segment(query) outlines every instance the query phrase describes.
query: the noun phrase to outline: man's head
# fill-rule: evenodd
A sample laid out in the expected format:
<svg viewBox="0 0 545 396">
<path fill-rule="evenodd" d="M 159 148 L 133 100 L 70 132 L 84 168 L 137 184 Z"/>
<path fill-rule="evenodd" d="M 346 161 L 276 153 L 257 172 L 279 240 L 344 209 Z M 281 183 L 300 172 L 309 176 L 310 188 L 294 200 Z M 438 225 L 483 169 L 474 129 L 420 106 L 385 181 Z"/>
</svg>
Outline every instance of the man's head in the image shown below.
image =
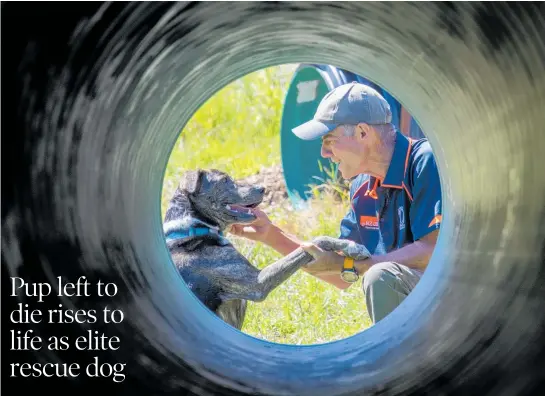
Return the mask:
<svg viewBox="0 0 545 396">
<path fill-rule="evenodd" d="M 323 98 L 312 120 L 292 130 L 295 135 L 304 140 L 322 139 L 322 148 L 321 153 L 324 158 L 331 158 L 334 162 L 339 163 L 339 170 L 344 178 L 349 179 L 361 173 L 375 174 L 377 165 L 385 162 L 384 156 L 392 139 L 395 135 L 395 129 L 391 123 L 392 116 L 389 104 L 377 91 L 365 85 L 354 82 L 337 87 Z"/>
</svg>

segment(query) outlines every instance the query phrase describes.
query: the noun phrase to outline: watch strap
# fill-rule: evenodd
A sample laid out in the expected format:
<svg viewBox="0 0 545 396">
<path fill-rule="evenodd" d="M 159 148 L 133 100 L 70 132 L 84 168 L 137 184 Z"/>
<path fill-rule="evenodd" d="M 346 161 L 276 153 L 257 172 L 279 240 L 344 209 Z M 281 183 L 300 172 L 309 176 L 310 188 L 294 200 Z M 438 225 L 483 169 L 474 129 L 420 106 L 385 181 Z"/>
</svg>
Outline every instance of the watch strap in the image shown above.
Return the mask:
<svg viewBox="0 0 545 396">
<path fill-rule="evenodd" d="M 345 257 L 344 260 L 343 265 L 343 269 L 345 270 L 349 270 L 354 268 L 354 259 L 349 257 Z"/>
</svg>

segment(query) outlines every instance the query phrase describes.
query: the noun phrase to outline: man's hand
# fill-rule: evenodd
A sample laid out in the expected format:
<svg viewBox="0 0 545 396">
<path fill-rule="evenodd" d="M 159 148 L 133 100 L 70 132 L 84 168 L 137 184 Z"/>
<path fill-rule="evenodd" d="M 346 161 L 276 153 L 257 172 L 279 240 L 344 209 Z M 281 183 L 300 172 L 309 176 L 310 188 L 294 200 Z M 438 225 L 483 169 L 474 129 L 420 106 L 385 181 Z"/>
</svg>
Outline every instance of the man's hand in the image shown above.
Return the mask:
<svg viewBox="0 0 545 396">
<path fill-rule="evenodd" d="M 256 208 L 251 209 L 252 213 L 256 216 L 256 220 L 251 223 L 237 224 L 233 224 L 229 230 L 229 232 L 237 236 L 260 242 L 266 242 L 270 231 L 272 229 L 273 225 L 267 215 L 262 211 Z"/>
<path fill-rule="evenodd" d="M 311 243 L 301 244 L 301 248 L 313 256 L 315 260 L 303 267 L 303 270 L 313 275 L 339 275 L 343 267 L 344 257 L 334 252 L 328 252 Z"/>
</svg>

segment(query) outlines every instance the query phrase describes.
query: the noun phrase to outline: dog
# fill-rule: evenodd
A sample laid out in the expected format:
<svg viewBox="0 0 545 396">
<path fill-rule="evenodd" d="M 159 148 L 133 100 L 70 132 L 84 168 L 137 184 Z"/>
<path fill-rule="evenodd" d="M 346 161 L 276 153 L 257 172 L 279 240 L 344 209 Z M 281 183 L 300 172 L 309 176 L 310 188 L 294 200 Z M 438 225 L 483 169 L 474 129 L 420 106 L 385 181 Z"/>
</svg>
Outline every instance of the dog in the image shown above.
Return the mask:
<svg viewBox="0 0 545 396">
<path fill-rule="evenodd" d="M 227 323 L 240 330 L 243 324 L 248 300 L 260 303 L 277 287 L 302 267 L 311 264 L 315 258 L 300 247 L 291 253 L 260 271 L 244 258 L 224 236 L 225 231 L 231 224 L 252 223 L 256 218 L 251 209 L 257 207 L 262 201 L 266 189 L 259 186 L 249 186 L 238 183 L 227 174 L 218 170 L 199 170 L 185 172 L 165 212 L 164 232 L 171 257 L 181 276 L 190 289 L 204 305 Z M 352 241 L 323 236 L 312 239 L 312 243 L 326 251 L 334 251 L 357 260 L 361 260 L 371 256 L 365 246 L 357 244 Z"/>
<path fill-rule="evenodd" d="M 262 201 L 266 189 L 259 186 L 249 186 L 238 183 L 227 174 L 216 169 L 206 170 L 199 169 L 185 172 L 167 208 L 164 221 L 164 231 L 167 246 L 175 266 L 188 287 L 204 305 L 227 323 L 240 330 L 243 324 L 248 300 L 256 302 L 262 302 L 271 291 L 285 281 L 303 266 L 313 261 L 313 257 L 302 249 L 298 248 L 290 254 L 260 270 L 255 267 L 225 238 L 224 233 L 229 226 L 235 223 L 250 223 L 256 219 L 251 209 L 257 207 Z"/>
</svg>

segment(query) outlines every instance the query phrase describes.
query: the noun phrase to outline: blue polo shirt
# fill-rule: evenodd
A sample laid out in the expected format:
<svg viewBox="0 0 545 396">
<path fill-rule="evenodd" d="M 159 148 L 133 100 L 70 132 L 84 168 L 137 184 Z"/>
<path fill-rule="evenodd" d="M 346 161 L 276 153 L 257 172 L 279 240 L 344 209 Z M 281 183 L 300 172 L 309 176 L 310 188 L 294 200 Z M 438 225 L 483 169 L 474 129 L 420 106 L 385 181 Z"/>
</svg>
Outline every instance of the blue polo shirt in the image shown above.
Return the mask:
<svg viewBox="0 0 545 396">
<path fill-rule="evenodd" d="M 353 179 L 350 190 L 351 207 L 347 215 L 341 222 L 340 238 L 347 239 L 366 246 L 373 255 L 384 254 L 418 240 L 430 232 L 440 228 L 442 213 L 440 180 L 436 164 L 429 142 L 425 139 L 413 140 L 398 132 L 391 163 L 384 180 L 362 174 Z"/>
</svg>

